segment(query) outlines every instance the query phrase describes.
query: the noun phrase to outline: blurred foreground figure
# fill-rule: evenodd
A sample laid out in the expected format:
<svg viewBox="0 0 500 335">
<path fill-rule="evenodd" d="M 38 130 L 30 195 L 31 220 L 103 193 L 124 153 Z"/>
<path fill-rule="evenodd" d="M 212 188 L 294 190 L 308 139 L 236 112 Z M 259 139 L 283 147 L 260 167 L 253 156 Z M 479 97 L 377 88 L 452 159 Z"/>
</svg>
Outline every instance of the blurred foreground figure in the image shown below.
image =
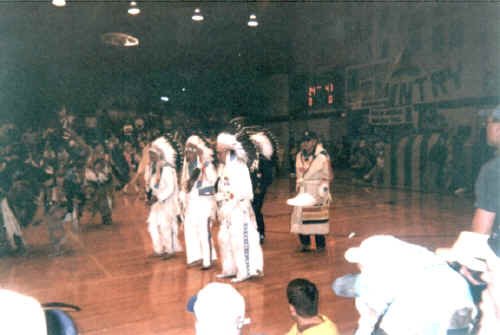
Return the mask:
<svg viewBox="0 0 500 335">
<path fill-rule="evenodd" d="M 498 213 L 500 209 L 500 105 L 491 110 L 481 112 L 486 118 L 486 136 L 487 144 L 496 149 L 495 156 L 482 166 L 475 184 L 476 209 L 472 221 L 472 232 L 462 232 L 453 246 L 461 252 L 455 252 L 458 256 L 456 260 L 460 265 L 460 271 L 469 282 L 475 301 L 481 304 L 481 310 L 483 314 L 480 324 L 480 334 L 500 333 L 500 297 L 498 284 L 500 280 L 499 260 L 500 254 L 500 217 Z M 478 259 L 487 260 L 486 264 L 482 264 Z M 474 244 L 468 245 L 464 242 L 470 241 Z"/>
<path fill-rule="evenodd" d="M 474 300 L 480 307 L 482 314 L 478 316 L 474 326 L 480 330 L 479 334 L 500 334 L 500 259 L 494 252 L 491 245 L 489 244 L 490 236 L 486 234 L 482 234 L 474 232 L 462 231 L 451 248 L 441 248 L 436 250 L 437 254 L 448 261 L 456 267 L 469 283 Z"/>
<path fill-rule="evenodd" d="M 500 258 L 496 257 L 492 257 L 487 260 L 488 267 L 483 276 L 483 280 L 488 284 L 482 295 L 481 309 L 482 315 L 479 332 L 478 335 L 500 334 Z"/>
<path fill-rule="evenodd" d="M 36 299 L 10 290 L 0 289 L 0 334 L 11 335 L 19 334 L 34 335 L 47 335 L 47 330 L 46 321 L 44 311 L 41 305 Z"/>
<path fill-rule="evenodd" d="M 476 210 L 473 218 L 472 227 L 474 232 L 490 235 L 488 243 L 497 256 L 500 256 L 500 216 L 498 213 L 500 210 L 500 106 L 489 112 L 486 121 L 486 131 L 487 141 L 489 145 L 496 149 L 496 155 L 490 160 L 482 166 L 476 181 L 475 188 L 476 201 L 475 204 Z"/>
<path fill-rule="evenodd" d="M 245 301 L 242 295 L 234 288 L 231 285 L 222 283 L 209 283 L 190 299 L 187 307 L 188 311 L 193 312 L 196 318 L 195 328 L 196 330 L 196 335 L 241 335 L 243 326 L 251 322 L 245 316 Z"/>
<path fill-rule="evenodd" d="M 78 330 L 73 318 L 66 312 L 73 311 L 80 311 L 81 309 L 77 306 L 61 302 L 52 302 L 41 304 L 34 298 L 6 289 L 0 289 L 0 334 L 17 335 L 78 335 Z"/>
<path fill-rule="evenodd" d="M 353 297 L 360 316 L 356 335 L 386 334 L 391 335 L 425 335 L 468 334 L 477 312 L 466 280 L 454 270 L 440 257 L 423 247 L 405 242 L 389 235 L 375 235 L 364 240 L 359 247 L 349 248 L 345 254 L 347 261 L 358 265 L 361 271 L 359 275 L 348 275 L 337 279 L 332 286 L 337 295 Z"/>
</svg>

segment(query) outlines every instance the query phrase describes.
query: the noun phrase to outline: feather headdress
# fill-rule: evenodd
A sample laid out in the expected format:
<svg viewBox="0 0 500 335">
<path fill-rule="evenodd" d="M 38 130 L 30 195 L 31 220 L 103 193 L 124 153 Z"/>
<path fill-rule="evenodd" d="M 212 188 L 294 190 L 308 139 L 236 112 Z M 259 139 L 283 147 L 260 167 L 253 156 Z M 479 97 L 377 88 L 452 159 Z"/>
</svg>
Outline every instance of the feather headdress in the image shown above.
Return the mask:
<svg viewBox="0 0 500 335">
<path fill-rule="evenodd" d="M 253 141 L 256 146 L 260 154 L 262 154 L 266 159 L 271 160 L 272 156 L 273 156 L 274 150 L 272 143 L 268 136 L 263 132 L 258 132 L 251 135 L 250 134 L 250 139 Z"/>
<path fill-rule="evenodd" d="M 247 124 L 246 118 L 242 116 L 237 116 L 239 117 L 235 117 L 229 121 L 229 124 L 233 127 L 238 131 L 245 127 L 246 122 Z"/>
<path fill-rule="evenodd" d="M 279 160 L 279 156 L 280 148 L 279 142 L 275 135 L 269 130 L 261 126 L 247 126 L 241 130 L 245 132 L 250 135 L 249 136 L 252 141 L 255 145 L 258 152 L 266 158 L 272 160 Z"/>
<path fill-rule="evenodd" d="M 246 126 L 247 118 L 239 116 L 241 117 L 236 117 L 229 121 L 231 130 L 227 133 L 234 133 L 237 141 L 240 142 L 243 149 L 247 155 L 247 165 L 252 166 L 257 158 L 257 154 L 259 154 L 270 160 L 274 160 L 278 159 L 279 143 L 275 136 L 267 129 L 261 126 L 253 125 L 255 126 Z"/>
<path fill-rule="evenodd" d="M 166 137 L 162 136 L 153 141 L 149 151 L 155 153 L 163 160 L 167 163 L 175 167 L 176 165 L 176 161 L 177 153 L 172 144 L 168 141 Z"/>
<path fill-rule="evenodd" d="M 207 142 L 199 135 L 191 135 L 187 140 L 185 144 L 185 148 L 191 145 L 202 151 L 202 156 L 200 159 L 204 164 L 208 162 L 213 162 L 214 158 L 214 154 L 213 150 L 209 147 Z M 181 175 L 181 183 L 183 186 L 187 185 L 187 181 L 190 179 L 190 175 L 188 165 L 189 165 L 185 154 L 183 161 L 183 165 Z"/>
<path fill-rule="evenodd" d="M 176 157 L 175 166 L 178 171 L 181 167 L 183 156 L 183 151 L 182 142 L 180 142 L 180 139 L 179 134 L 176 130 L 173 134 L 169 132 L 168 132 L 163 135 L 170 144 L 172 147 L 176 152 Z"/>
<path fill-rule="evenodd" d="M 218 135 L 217 140 L 217 145 L 226 147 L 234 152 L 237 158 L 241 160 L 246 163 L 247 163 L 248 159 L 248 155 L 242 144 L 238 139 L 236 135 L 231 134 L 227 132 L 223 132 Z"/>
<path fill-rule="evenodd" d="M 201 136 L 197 135 L 192 135 L 187 139 L 186 144 L 185 146 L 192 145 L 202 151 L 202 157 L 201 157 L 203 161 L 212 161 L 213 159 L 213 149 L 211 149 L 208 145 L 208 144 Z"/>
</svg>

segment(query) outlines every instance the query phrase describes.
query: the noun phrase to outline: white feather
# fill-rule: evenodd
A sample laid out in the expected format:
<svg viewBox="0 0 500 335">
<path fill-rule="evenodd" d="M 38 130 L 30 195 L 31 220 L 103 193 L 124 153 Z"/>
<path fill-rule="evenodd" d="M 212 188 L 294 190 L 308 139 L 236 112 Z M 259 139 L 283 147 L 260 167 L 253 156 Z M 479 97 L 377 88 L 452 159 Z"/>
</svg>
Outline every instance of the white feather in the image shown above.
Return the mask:
<svg viewBox="0 0 500 335">
<path fill-rule="evenodd" d="M 221 145 L 226 147 L 234 151 L 238 159 L 239 159 L 245 162 L 249 159 L 248 158 L 247 154 L 242 145 L 237 139 L 234 135 L 227 133 L 220 133 L 217 138 L 217 145 Z"/>
<path fill-rule="evenodd" d="M 252 134 L 250 137 L 251 139 L 257 147 L 260 154 L 261 154 L 266 158 L 270 160 L 273 154 L 273 147 L 271 142 L 269 138 L 262 132 L 257 132 L 259 133 Z"/>
</svg>

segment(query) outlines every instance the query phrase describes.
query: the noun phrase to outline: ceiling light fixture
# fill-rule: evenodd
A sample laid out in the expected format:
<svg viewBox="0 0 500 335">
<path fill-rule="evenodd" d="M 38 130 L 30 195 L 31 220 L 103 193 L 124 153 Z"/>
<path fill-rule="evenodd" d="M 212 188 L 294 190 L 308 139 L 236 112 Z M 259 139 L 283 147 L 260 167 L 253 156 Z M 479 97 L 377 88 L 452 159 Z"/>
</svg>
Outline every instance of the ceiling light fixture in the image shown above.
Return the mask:
<svg viewBox="0 0 500 335">
<path fill-rule="evenodd" d="M 161 101 L 168 102 L 170 100 L 169 97 L 165 96 L 161 96 L 160 99 Z"/>
<path fill-rule="evenodd" d="M 129 6 L 128 13 L 131 15 L 138 15 L 141 11 L 139 7 L 137 6 L 137 2 L 135 1 L 131 1 L 130 4 L 130 8 Z"/>
<path fill-rule="evenodd" d="M 66 1 L 64 0 L 52 0 L 52 4 L 57 7 L 62 7 L 66 6 Z"/>
<path fill-rule="evenodd" d="M 195 21 L 203 21 L 204 19 L 204 18 L 202 14 L 200 9 L 199 8 L 195 8 L 194 12 L 192 16 L 192 20 Z"/>
<path fill-rule="evenodd" d="M 117 32 L 112 32 L 110 33 L 106 33 L 101 36 L 102 41 L 106 44 L 111 45 L 117 47 L 131 47 L 139 45 L 139 39 L 131 35 L 123 33 Z"/>
<path fill-rule="evenodd" d="M 247 23 L 249 27 L 257 27 L 259 23 L 258 22 L 256 18 L 256 15 L 254 14 L 250 14 L 248 23 Z"/>
</svg>

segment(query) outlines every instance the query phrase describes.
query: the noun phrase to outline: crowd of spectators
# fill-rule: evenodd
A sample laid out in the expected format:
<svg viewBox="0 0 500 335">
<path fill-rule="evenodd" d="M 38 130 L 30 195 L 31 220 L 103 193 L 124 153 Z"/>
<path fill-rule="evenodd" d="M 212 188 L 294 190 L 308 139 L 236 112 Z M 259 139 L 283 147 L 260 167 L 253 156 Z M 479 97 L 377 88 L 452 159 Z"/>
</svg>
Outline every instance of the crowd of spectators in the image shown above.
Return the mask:
<svg viewBox="0 0 500 335">
<path fill-rule="evenodd" d="M 8 205 L 21 227 L 46 221 L 49 216 L 59 212 L 59 207 L 66 210 L 64 221 L 71 221 L 76 228 L 83 211 L 88 210 L 94 215 L 99 213 L 103 224 L 112 224 L 113 195 L 115 191 L 123 189 L 138 170 L 146 146 L 154 139 L 169 131 L 182 143 L 186 137 L 182 130 L 186 127 L 173 128 L 173 124 L 157 117 L 143 117 L 112 119 L 107 111 L 100 111 L 91 117 L 75 117 L 63 107 L 46 127 L 31 128 L 7 123 L 0 128 L 0 198 L 8 200 Z M 24 251 L 24 244 L 20 232 L 9 237 L 4 224 L 0 224 L 0 254 L 13 251 Z M 57 254 L 62 238 L 59 233 L 60 229 L 52 220 L 48 220 L 52 222 L 49 228 L 49 235 Z M 200 125 L 202 121 L 194 118 L 183 124 Z M 207 132 L 216 131 L 211 127 L 206 127 Z"/>
<path fill-rule="evenodd" d="M 338 295 L 354 298 L 360 317 L 356 334 L 382 334 L 393 335 L 410 333 L 426 335 L 439 334 L 491 334 L 500 332 L 499 282 L 498 225 L 493 223 L 498 212 L 498 169 L 493 169 L 494 182 L 483 185 L 492 192 L 488 199 L 493 205 L 483 209 L 479 201 L 477 206 L 491 221 L 488 229 L 481 231 L 485 238 L 480 246 L 485 252 L 478 254 L 474 246 L 464 250 L 471 258 L 483 262 L 482 275 L 474 279 L 482 282 L 482 302 L 472 296 L 467 276 L 449 266 L 446 261 L 461 261 L 461 259 L 445 259 L 422 247 L 386 235 L 369 237 L 358 247 L 347 250 L 345 257 L 347 261 L 358 265 L 361 272 L 335 281 L 333 288 Z M 22 225 L 31 223 L 38 207 L 54 217 L 59 216 L 57 209 L 64 208 L 61 213 L 75 213 L 75 208 L 87 206 L 101 214 L 103 224 L 111 224 L 112 191 L 124 187 L 138 168 L 143 149 L 151 140 L 165 131 L 161 126 L 149 128 L 140 123 L 122 125 L 119 135 L 98 126 L 76 130 L 67 112 L 60 112 L 59 127 L 19 132 L 15 127 L 3 126 L 0 165 L 0 197 L 8 199 Z M 211 296 L 206 286 L 190 306 L 197 320 L 197 334 L 212 334 L 218 328 L 225 334 L 240 334 L 243 326 L 249 322 L 245 315 L 245 303 L 237 291 L 228 284 L 210 285 L 213 289 L 217 285 L 215 297 L 202 309 L 203 296 Z M 293 324 L 289 334 L 337 334 L 336 325 L 318 311 L 318 291 L 314 284 L 305 279 L 295 279 L 287 285 L 286 295 Z M 361 139 L 353 145 L 349 160 L 357 178 L 377 182 L 383 167 L 383 142 L 377 141 L 371 145 Z M 439 163 L 459 165 L 460 147 L 447 145 L 467 139 L 467 130 L 463 129 L 455 134 L 457 141 L 449 142 L 443 141 L 435 154 Z M 500 129 L 500 111 L 489 119 L 488 141 L 498 150 Z M 233 302 L 240 307 L 228 309 L 231 318 L 227 323 L 217 306 L 231 307 Z M 451 174 L 451 183 L 456 187 L 461 185 L 460 178 Z M 58 247 L 57 227 L 53 226 L 53 244 Z M 217 318 L 203 316 L 203 310 L 210 312 L 217 311 Z M 0 244 L 0 254 L 9 247 L 4 244 Z M 483 319 L 479 318 L 479 309 L 483 310 Z M 226 291 L 228 296 L 226 301 L 221 291 Z M 476 214 L 474 221 L 480 220 Z M 460 263 L 459 268 L 467 264 Z"/>
<path fill-rule="evenodd" d="M 478 166 L 467 166 L 468 157 L 466 148 L 474 145 L 470 143 L 471 127 L 463 125 L 454 129 L 433 133 L 438 139 L 428 150 L 424 158 L 425 164 L 423 168 L 424 176 L 423 190 L 430 192 L 450 193 L 458 196 L 472 191 L 473 176 L 471 170 Z M 344 176 L 350 176 L 352 182 L 361 185 L 380 185 L 387 184 L 388 180 L 384 180 L 384 170 L 387 166 L 386 162 L 388 150 L 397 150 L 401 139 L 417 135 L 394 136 L 394 134 L 381 134 L 368 131 L 366 134 L 360 134 L 355 137 L 345 136 L 334 141 L 323 140 L 331 159 L 332 164 L 335 170 L 349 172 Z M 294 173 L 294 160 L 297 150 L 293 145 L 289 151 L 289 159 L 290 173 Z M 420 134 L 429 138 L 430 134 Z M 412 151 L 412 155 L 418 154 Z M 482 156 L 492 156 L 486 154 Z M 423 169 L 416 166 L 417 169 Z"/>
</svg>

